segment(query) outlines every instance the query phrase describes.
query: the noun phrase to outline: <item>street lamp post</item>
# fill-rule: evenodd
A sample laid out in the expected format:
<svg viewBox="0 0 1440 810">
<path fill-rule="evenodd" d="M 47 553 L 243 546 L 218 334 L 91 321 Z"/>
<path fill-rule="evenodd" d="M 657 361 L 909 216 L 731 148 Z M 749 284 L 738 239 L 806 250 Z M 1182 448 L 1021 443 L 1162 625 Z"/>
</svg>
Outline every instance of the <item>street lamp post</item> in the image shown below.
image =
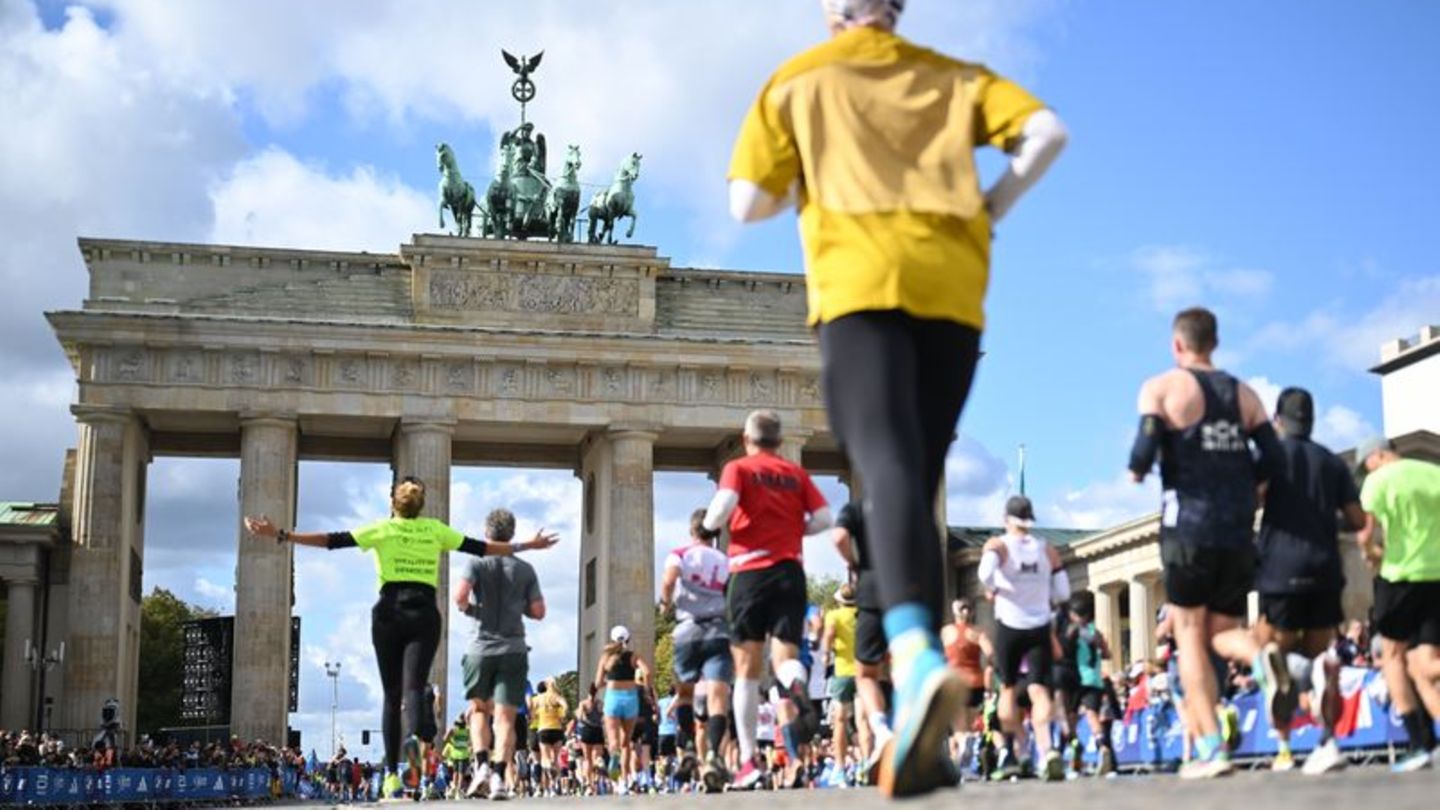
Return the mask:
<svg viewBox="0 0 1440 810">
<path fill-rule="evenodd" d="M 331 707 L 332 731 L 332 760 L 337 752 L 336 717 L 338 706 L 338 679 L 342 666 L 341 662 L 335 662 L 325 661 L 324 666 L 326 675 L 332 680 L 332 703 Z"/>
</svg>

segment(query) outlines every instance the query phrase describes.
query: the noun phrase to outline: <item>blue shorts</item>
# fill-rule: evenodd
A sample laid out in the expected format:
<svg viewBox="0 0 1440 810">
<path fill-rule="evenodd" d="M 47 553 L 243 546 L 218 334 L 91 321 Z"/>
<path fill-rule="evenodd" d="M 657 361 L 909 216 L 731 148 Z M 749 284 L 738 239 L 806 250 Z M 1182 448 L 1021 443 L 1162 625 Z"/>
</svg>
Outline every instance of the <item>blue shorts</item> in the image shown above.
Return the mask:
<svg viewBox="0 0 1440 810">
<path fill-rule="evenodd" d="M 608 688 L 606 690 L 603 708 L 605 716 L 621 720 L 635 720 L 639 713 L 639 698 L 638 689 L 633 687 L 624 689 Z"/>
<path fill-rule="evenodd" d="M 733 679 L 733 660 L 728 639 L 722 637 L 708 640 L 674 644 L 673 661 L 676 680 L 688 684 L 700 681 L 730 683 Z"/>
</svg>

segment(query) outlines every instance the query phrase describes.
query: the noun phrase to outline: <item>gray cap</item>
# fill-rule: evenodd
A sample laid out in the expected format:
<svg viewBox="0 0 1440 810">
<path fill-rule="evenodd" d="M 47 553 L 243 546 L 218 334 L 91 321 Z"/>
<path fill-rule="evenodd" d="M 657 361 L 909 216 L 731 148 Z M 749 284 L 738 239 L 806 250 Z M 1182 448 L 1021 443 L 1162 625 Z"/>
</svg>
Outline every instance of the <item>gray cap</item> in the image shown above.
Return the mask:
<svg viewBox="0 0 1440 810">
<path fill-rule="evenodd" d="M 1356 477 L 1363 477 L 1367 472 L 1365 464 L 1370 456 L 1383 450 L 1394 450 L 1394 445 L 1390 440 L 1382 436 L 1373 435 L 1364 439 L 1356 446 L 1354 460 Z"/>
</svg>

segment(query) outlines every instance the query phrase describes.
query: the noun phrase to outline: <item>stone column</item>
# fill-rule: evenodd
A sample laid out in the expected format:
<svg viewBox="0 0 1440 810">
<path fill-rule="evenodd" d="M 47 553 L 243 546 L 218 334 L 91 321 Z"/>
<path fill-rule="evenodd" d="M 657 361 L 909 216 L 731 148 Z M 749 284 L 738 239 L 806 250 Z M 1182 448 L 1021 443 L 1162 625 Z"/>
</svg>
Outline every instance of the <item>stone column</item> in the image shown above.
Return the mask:
<svg viewBox="0 0 1440 810">
<path fill-rule="evenodd" d="M 658 433 L 645 429 L 617 426 L 607 432 L 611 453 L 607 533 L 607 599 L 611 623 L 625 623 L 631 632 L 633 648 L 647 661 L 654 663 L 654 610 L 656 584 L 654 580 L 654 515 L 653 450 Z"/>
<path fill-rule="evenodd" d="M 135 416 L 126 409 L 81 405 L 71 407 L 80 429 L 74 480 L 72 527 L 73 541 L 68 590 L 68 615 L 73 618 L 68 627 L 64 691 L 57 698 L 56 728 L 89 729 L 98 727 L 101 708 L 108 698 L 126 698 L 125 604 L 129 590 L 123 576 L 126 517 L 124 480 L 127 437 Z"/>
<path fill-rule="evenodd" d="M 1135 577 L 1129 581 L 1130 619 L 1130 657 L 1132 663 L 1136 661 L 1148 662 L 1155 655 L 1155 608 L 1151 601 L 1152 591 L 1152 582 L 1146 577 Z"/>
<path fill-rule="evenodd" d="M 1116 582 L 1091 585 L 1095 596 L 1095 625 L 1109 644 L 1111 654 L 1108 661 L 1112 672 L 1120 672 L 1123 668 L 1121 657 L 1120 620 L 1118 608 L 1118 594 L 1120 585 Z"/>
<path fill-rule="evenodd" d="M 39 639 L 34 632 L 36 580 L 15 578 L 6 582 L 7 602 L 5 646 L 3 675 L 0 675 L 0 727 L 15 730 L 31 728 L 34 715 L 31 704 L 33 692 L 33 671 L 25 658 L 26 644 L 39 645 Z M 37 650 L 36 655 L 43 655 L 43 650 Z"/>
<path fill-rule="evenodd" d="M 454 419 L 418 419 L 406 418 L 401 421 L 396 437 L 393 466 L 396 477 L 413 476 L 424 482 L 426 493 L 422 515 L 446 522 L 450 520 L 449 502 L 452 456 L 452 442 L 455 425 Z M 440 640 L 430 674 L 430 681 L 436 685 L 436 709 L 440 718 L 439 727 L 442 733 L 446 730 L 448 675 L 448 625 L 453 608 L 449 600 L 449 554 L 444 554 L 441 560 L 437 585 L 437 605 L 442 619 Z"/>
<path fill-rule="evenodd" d="M 783 441 L 780 447 L 776 450 L 776 454 L 796 464 L 803 466 L 803 448 L 812 434 L 809 430 L 797 429 L 783 430 Z"/>
<path fill-rule="evenodd" d="M 249 536 L 241 523 L 237 563 L 232 675 L 231 732 L 244 740 L 262 739 L 273 744 L 284 744 L 288 723 L 290 620 L 293 597 L 293 546 Z M 240 517 L 266 515 L 282 528 L 294 528 L 297 476 L 298 426 L 293 415 L 241 414 L 241 456 L 239 493 Z"/>
</svg>

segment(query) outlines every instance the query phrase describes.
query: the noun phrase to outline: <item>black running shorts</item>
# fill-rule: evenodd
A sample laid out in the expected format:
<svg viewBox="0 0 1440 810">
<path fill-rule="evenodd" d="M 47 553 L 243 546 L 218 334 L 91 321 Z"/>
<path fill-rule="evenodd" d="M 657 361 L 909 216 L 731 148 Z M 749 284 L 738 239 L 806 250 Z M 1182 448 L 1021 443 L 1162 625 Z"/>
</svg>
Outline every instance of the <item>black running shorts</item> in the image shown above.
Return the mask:
<svg viewBox="0 0 1440 810">
<path fill-rule="evenodd" d="M 1167 598 L 1170 603 L 1183 608 L 1207 608 L 1210 612 L 1231 617 L 1245 617 L 1248 612 L 1248 595 L 1252 587 L 1256 566 L 1256 551 L 1253 544 L 1233 546 L 1212 546 L 1161 537 L 1161 554 Z"/>
<path fill-rule="evenodd" d="M 1259 601 L 1260 612 L 1271 626 L 1286 631 L 1335 630 L 1344 620 L 1340 591 L 1318 591 L 1309 593 L 1285 594 L 1260 594 Z"/>
<path fill-rule="evenodd" d="M 1375 629 L 1383 638 L 1404 642 L 1412 646 L 1429 644 L 1440 645 L 1440 581 L 1412 582 L 1393 582 L 1377 577 L 1375 581 L 1372 619 Z"/>
<path fill-rule="evenodd" d="M 888 647 L 884 633 L 881 614 L 879 610 L 860 608 L 857 612 L 855 632 L 856 660 L 860 663 L 868 665 L 878 665 L 884 662 L 888 653 Z"/>
<path fill-rule="evenodd" d="M 1053 655 L 1051 629 L 1049 625 L 1031 629 L 1013 629 L 998 621 L 995 625 L 994 658 L 1002 684 L 1006 686 L 1014 686 L 1021 682 L 1022 661 L 1026 663 L 1028 671 L 1024 681 L 1026 685 L 1039 685 L 1049 688 L 1053 665 Z"/>
<path fill-rule="evenodd" d="M 787 560 L 766 568 L 732 574 L 727 584 L 727 603 L 732 643 L 763 641 L 769 636 L 793 645 L 799 645 L 803 637 L 804 621 L 807 605 L 806 579 L 799 561 Z"/>
</svg>

